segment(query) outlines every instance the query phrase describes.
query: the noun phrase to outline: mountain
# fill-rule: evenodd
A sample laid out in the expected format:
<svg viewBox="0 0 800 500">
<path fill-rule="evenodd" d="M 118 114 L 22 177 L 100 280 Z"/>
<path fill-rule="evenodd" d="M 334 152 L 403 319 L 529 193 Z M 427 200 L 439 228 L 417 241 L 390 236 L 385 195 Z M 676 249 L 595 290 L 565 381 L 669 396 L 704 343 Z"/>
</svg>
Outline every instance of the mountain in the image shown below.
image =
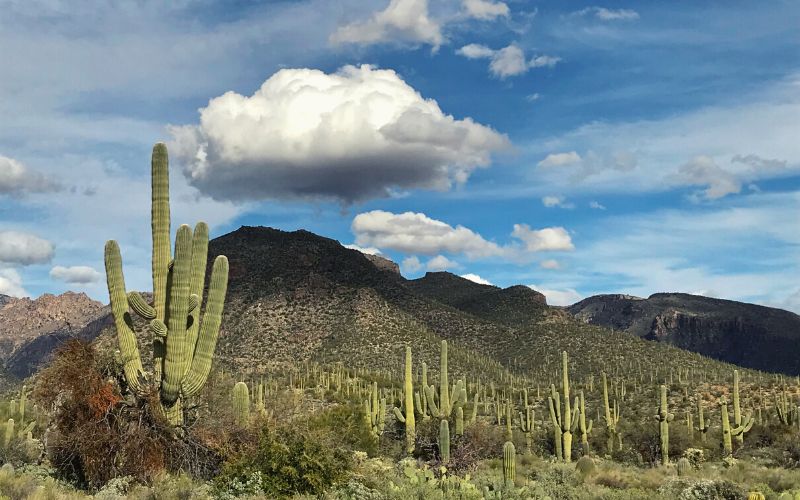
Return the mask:
<svg viewBox="0 0 800 500">
<path fill-rule="evenodd" d="M 405 345 L 412 345 L 415 359 L 436 366 L 441 339 L 450 340 L 450 367 L 454 377 L 480 366 L 482 371 L 504 377 L 515 371 L 538 372 L 551 376 L 561 350 L 569 350 L 577 373 L 587 373 L 624 362 L 627 367 L 647 359 L 671 360 L 686 368 L 722 369 L 720 364 L 668 345 L 645 341 L 625 334 L 612 335 L 607 329 L 582 323 L 562 309 L 548 307 L 543 295 L 527 287 L 515 286 L 504 289 L 475 283 L 448 273 L 430 273 L 417 280 L 405 280 L 389 262 L 342 246 L 339 242 L 304 231 L 287 232 L 264 227 L 244 227 L 209 242 L 209 267 L 216 255 L 225 254 L 230 262 L 230 281 L 216 355 L 217 362 L 240 372 L 260 372 L 266 367 L 291 365 L 302 361 L 337 362 L 396 373 L 401 365 Z M 114 330 L 108 327 L 101 336 L 99 344 L 115 348 Z M 140 344 L 145 362 L 149 357 L 146 335 Z"/>
<path fill-rule="evenodd" d="M 514 373 L 538 373 L 545 379 L 555 374 L 562 349 L 569 352 L 576 376 L 595 374 L 602 370 L 651 370 L 651 377 L 673 366 L 718 372 L 730 370 L 726 365 L 664 343 L 650 342 L 576 319 L 563 308 L 550 307 L 542 294 L 522 285 L 502 288 L 478 284 L 449 273 L 429 273 L 419 279 L 405 280 L 391 261 L 346 248 L 336 241 L 305 231 L 286 232 L 264 227 L 244 227 L 209 241 L 209 267 L 217 255 L 227 255 L 230 265 L 230 280 L 215 361 L 240 373 L 258 373 L 269 367 L 285 367 L 305 361 L 338 362 L 396 374 L 401 366 L 404 347 L 411 344 L 416 360 L 438 365 L 440 340 L 450 340 L 450 367 L 453 378 L 478 369 L 488 376 L 507 377 Z M 116 337 L 108 310 L 95 302 L 83 318 L 81 330 L 54 328 L 44 335 L 32 336 L 9 355 L 5 366 L 21 377 L 31 373 L 69 336 L 96 341 L 101 349 L 116 350 Z M 151 341 L 142 321 L 135 319 L 144 363 L 149 363 Z"/>
<path fill-rule="evenodd" d="M 8 373 L 21 378 L 30 375 L 40 363 L 48 358 L 53 346 L 59 345 L 64 339 L 79 335 L 96 317 L 104 315 L 102 304 L 91 299 L 84 293 L 67 292 L 60 295 L 45 294 L 36 299 L 0 296 L 0 361 Z"/>
<path fill-rule="evenodd" d="M 624 331 L 648 340 L 664 342 L 720 360 L 755 369 L 800 374 L 800 316 L 784 310 L 745 303 L 680 293 L 657 293 L 646 299 L 625 295 L 601 295 L 590 297 L 567 308 L 579 321 Z"/>
<path fill-rule="evenodd" d="M 411 289 L 421 295 L 486 320 L 514 327 L 522 327 L 533 324 L 542 319 L 552 312 L 547 306 L 545 296 L 529 287 L 517 285 L 504 289 L 494 286 L 475 283 L 447 272 L 428 272 L 424 277 L 406 282 Z"/>
</svg>

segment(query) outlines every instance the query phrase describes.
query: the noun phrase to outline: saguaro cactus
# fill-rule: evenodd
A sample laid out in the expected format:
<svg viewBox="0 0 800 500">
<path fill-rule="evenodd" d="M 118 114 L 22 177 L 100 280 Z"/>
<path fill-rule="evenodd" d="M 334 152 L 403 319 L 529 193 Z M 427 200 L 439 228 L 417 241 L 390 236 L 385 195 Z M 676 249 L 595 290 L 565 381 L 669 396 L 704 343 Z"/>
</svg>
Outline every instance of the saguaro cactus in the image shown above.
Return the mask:
<svg viewBox="0 0 800 500">
<path fill-rule="evenodd" d="M 379 394 L 377 382 L 373 382 L 369 396 L 364 402 L 365 418 L 374 438 L 379 438 L 383 433 L 385 429 L 386 398 L 379 399 Z"/>
<path fill-rule="evenodd" d="M 615 440 L 618 436 L 618 432 L 617 425 L 620 419 L 619 409 L 615 400 L 613 409 L 609 404 L 607 377 L 605 372 L 602 372 L 603 390 L 603 397 L 605 416 L 607 435 L 607 452 L 609 455 L 613 453 Z M 621 450 L 621 439 L 618 439 L 619 443 L 619 447 Z"/>
<path fill-rule="evenodd" d="M 745 432 L 749 431 L 753 424 L 753 419 L 751 415 L 746 416 L 742 424 L 734 427 L 730 426 L 727 402 L 724 398 L 720 400 L 720 408 L 722 427 L 723 450 L 725 455 L 730 455 L 733 453 L 732 436 L 737 437 L 737 443 L 738 441 L 738 436 L 742 436 Z"/>
<path fill-rule="evenodd" d="M 412 356 L 411 347 L 407 345 L 405 353 L 404 374 L 404 403 L 405 415 L 395 406 L 394 413 L 398 421 L 405 424 L 406 452 L 410 454 L 414 452 L 416 434 L 414 410 L 414 394 L 412 374 Z"/>
<path fill-rule="evenodd" d="M 593 426 L 593 422 L 590 418 L 588 427 L 586 423 L 586 415 L 584 393 L 582 389 L 579 393 L 579 428 L 581 435 L 581 443 L 584 456 L 589 454 L 589 449 L 588 436 L 591 434 Z"/>
<path fill-rule="evenodd" d="M 248 425 L 250 417 L 250 405 L 249 390 L 247 384 L 243 382 L 238 382 L 234 385 L 233 392 L 233 402 L 235 421 L 237 426 L 241 427 L 245 427 Z"/>
<path fill-rule="evenodd" d="M 740 403 L 739 388 L 739 374 L 738 370 L 734 370 L 734 380 L 733 399 L 734 421 L 735 428 L 742 427 L 742 415 Z M 733 435 L 738 445 L 743 445 L 744 435 L 745 431 Z"/>
<path fill-rule="evenodd" d="M 158 385 L 162 411 L 168 421 L 175 426 L 183 423 L 182 400 L 196 395 L 204 385 L 210 372 L 213 353 L 217 342 L 228 281 L 228 262 L 226 257 L 218 256 L 214 261 L 205 309 L 201 321 L 200 312 L 205 280 L 208 243 L 208 227 L 204 222 L 197 223 L 193 234 L 188 225 L 182 225 L 177 231 L 174 259 L 169 241 L 170 225 L 168 162 L 166 146 L 161 143 L 154 145 L 152 156 L 152 258 L 153 302 L 152 306 L 137 292 L 126 293 L 120 250 L 116 241 L 110 239 L 105 246 L 105 264 L 110 301 L 118 338 L 125 379 L 131 390 L 140 395 L 148 392 L 145 385 L 148 381 L 139 352 L 129 309 L 149 322 L 149 330 L 153 337 L 153 382 Z"/>
<path fill-rule="evenodd" d="M 440 386 L 438 396 L 438 405 L 437 402 L 436 391 L 433 385 L 424 387 L 424 391 L 427 402 L 427 408 L 431 415 L 437 418 L 449 418 L 455 407 L 463 406 L 466 402 L 467 395 L 465 385 L 462 379 L 452 386 L 452 401 L 451 396 L 448 377 L 447 346 L 447 341 L 443 340 L 441 344 L 440 367 Z"/>
<path fill-rule="evenodd" d="M 503 475 L 506 486 L 513 487 L 515 480 L 516 450 L 513 442 L 509 441 L 504 443 L 503 450 Z"/>
<path fill-rule="evenodd" d="M 519 412 L 520 430 L 525 434 L 526 447 L 526 451 L 528 454 L 532 454 L 532 434 L 535 428 L 535 412 L 530 406 L 526 407 L 524 412 Z"/>
<path fill-rule="evenodd" d="M 697 407 L 698 405 L 698 429 L 700 433 L 700 439 L 704 444 L 706 434 L 710 428 L 704 418 L 704 410 L 702 402 L 702 399 L 698 398 Z"/>
<path fill-rule="evenodd" d="M 564 408 L 562 414 L 560 402 L 560 395 L 556 390 L 554 385 L 551 385 L 551 395 L 548 401 L 551 419 L 554 426 L 554 434 L 557 456 L 565 462 L 571 462 L 572 440 L 572 433 L 576 430 L 578 423 L 579 412 L 572 412 L 572 407 L 570 401 L 570 393 L 568 373 L 568 356 L 565 350 L 562 353 L 562 386 L 564 401 Z M 577 396 L 575 399 L 575 406 L 577 407 L 579 403 Z"/>
<path fill-rule="evenodd" d="M 674 419 L 674 415 L 668 412 L 667 390 L 665 385 L 660 385 L 660 406 L 658 412 L 655 417 L 660 423 L 660 434 L 661 460 L 663 465 L 667 465 L 669 462 L 669 423 Z"/>
<path fill-rule="evenodd" d="M 441 461 L 444 465 L 450 462 L 450 438 L 449 423 L 445 418 L 440 421 L 440 426 L 438 443 Z"/>
<path fill-rule="evenodd" d="M 798 420 L 798 411 L 796 406 L 792 405 L 790 400 L 787 396 L 785 385 L 784 385 L 781 393 L 776 398 L 775 409 L 780 422 L 784 425 L 788 426 L 792 426 L 796 424 Z"/>
</svg>

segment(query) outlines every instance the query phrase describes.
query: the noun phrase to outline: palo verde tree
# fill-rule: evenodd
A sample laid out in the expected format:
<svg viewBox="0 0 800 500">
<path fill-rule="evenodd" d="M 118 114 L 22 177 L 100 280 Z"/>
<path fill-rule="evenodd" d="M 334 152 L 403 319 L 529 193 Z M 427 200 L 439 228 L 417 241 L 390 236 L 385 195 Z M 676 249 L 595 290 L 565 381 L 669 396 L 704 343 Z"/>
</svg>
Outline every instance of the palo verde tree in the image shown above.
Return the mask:
<svg viewBox="0 0 800 500">
<path fill-rule="evenodd" d="M 159 142 L 153 149 L 151 162 L 152 174 L 152 259 L 153 303 L 149 303 L 137 292 L 126 293 L 119 245 L 112 239 L 105 244 L 105 267 L 112 311 L 116 327 L 125 379 L 130 389 L 140 397 L 157 388 L 163 414 L 171 425 L 181 425 L 183 421 L 182 401 L 197 394 L 204 385 L 211 368 L 212 357 L 216 346 L 227 288 L 229 266 L 226 256 L 218 256 L 214 262 L 203 316 L 200 315 L 205 282 L 208 247 L 208 226 L 203 222 L 198 222 L 193 233 L 189 225 L 181 225 L 177 231 L 173 257 L 170 239 L 170 221 L 168 156 L 166 146 Z M 148 322 L 153 344 L 153 374 L 149 378 L 145 373 L 139 351 L 130 310 Z"/>
</svg>

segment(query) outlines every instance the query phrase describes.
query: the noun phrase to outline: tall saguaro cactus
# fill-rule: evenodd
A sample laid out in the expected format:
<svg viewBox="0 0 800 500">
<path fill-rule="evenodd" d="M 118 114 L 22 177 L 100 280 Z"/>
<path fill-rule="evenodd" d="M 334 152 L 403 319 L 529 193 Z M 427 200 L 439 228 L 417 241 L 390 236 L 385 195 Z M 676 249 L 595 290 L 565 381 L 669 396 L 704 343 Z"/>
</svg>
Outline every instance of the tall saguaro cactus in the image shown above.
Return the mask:
<svg viewBox="0 0 800 500">
<path fill-rule="evenodd" d="M 613 453 L 614 449 L 615 438 L 618 438 L 619 448 L 621 451 L 621 437 L 617 428 L 620 418 L 619 409 L 615 399 L 613 408 L 609 405 L 609 401 L 607 379 L 606 373 L 602 371 L 603 397 L 607 435 L 607 452 L 609 455 Z"/>
<path fill-rule="evenodd" d="M 669 462 L 669 423 L 674 419 L 674 415 L 668 412 L 667 390 L 665 385 L 660 385 L 660 406 L 658 412 L 655 417 L 659 422 L 661 454 L 661 459 L 662 465 L 667 465 Z"/>
<path fill-rule="evenodd" d="M 404 375 L 404 402 L 405 416 L 396 406 L 393 411 L 398 421 L 405 424 L 406 452 L 410 454 L 413 453 L 415 446 L 416 432 L 414 410 L 414 397 L 412 373 L 412 356 L 411 347 L 407 346 L 405 352 Z"/>
<path fill-rule="evenodd" d="M 551 385 L 551 395 L 548 401 L 551 419 L 554 426 L 554 434 L 557 456 L 565 462 L 571 462 L 572 440 L 572 435 L 578 426 L 579 412 L 573 412 L 570 400 L 570 394 L 567 351 L 562 351 L 562 386 L 564 402 L 563 412 L 561 411 L 560 396 L 556 390 L 554 385 Z M 579 400 L 576 396 L 574 405 L 577 409 L 579 405 Z M 558 450 L 561 450 L 561 456 L 558 456 Z"/>
<path fill-rule="evenodd" d="M 181 225 L 176 234 L 174 258 L 170 244 L 170 220 L 168 158 L 166 146 L 160 142 L 153 147 L 151 166 L 152 178 L 152 258 L 153 304 L 149 304 L 138 292 L 126 292 L 119 245 L 112 239 L 105 244 L 105 265 L 112 312 L 115 322 L 126 383 L 139 396 L 148 392 L 148 378 L 144 371 L 130 314 L 131 310 L 148 322 L 153 344 L 153 384 L 157 384 L 163 413 L 170 424 L 178 426 L 183 423 L 182 400 L 196 395 L 204 385 L 209 374 L 220 327 L 228 280 L 228 262 L 226 256 L 217 256 L 213 265 L 204 314 L 200 315 L 205 280 L 208 245 L 208 226 L 203 222 L 198 223 L 193 232 L 188 225 Z"/>
<path fill-rule="evenodd" d="M 740 447 L 744 442 L 744 433 L 751 428 L 745 424 L 743 427 L 742 413 L 740 404 L 739 387 L 739 374 L 738 370 L 734 370 L 733 406 L 734 414 L 734 424 L 735 428 L 744 427 L 748 428 L 742 432 L 734 434 L 735 440 Z"/>
</svg>

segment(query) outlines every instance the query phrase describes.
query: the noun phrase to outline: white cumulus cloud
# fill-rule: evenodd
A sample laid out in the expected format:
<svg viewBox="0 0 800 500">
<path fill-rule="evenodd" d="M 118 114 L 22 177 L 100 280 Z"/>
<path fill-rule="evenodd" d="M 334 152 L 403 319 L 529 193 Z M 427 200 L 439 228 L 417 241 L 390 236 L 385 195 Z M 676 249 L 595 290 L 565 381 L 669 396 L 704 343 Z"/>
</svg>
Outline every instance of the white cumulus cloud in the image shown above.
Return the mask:
<svg viewBox="0 0 800 500">
<path fill-rule="evenodd" d="M 29 193 L 36 193 L 51 192 L 60 189 L 59 183 L 41 173 L 33 171 L 28 168 L 23 164 L 11 158 L 0 155 L 0 195 L 7 194 L 13 196 L 22 196 Z"/>
<path fill-rule="evenodd" d="M 330 41 L 335 44 L 350 43 L 364 45 L 391 42 L 404 42 L 429 44 L 436 50 L 444 41 L 440 24 L 429 16 L 427 0 L 391 0 L 386 9 L 375 13 L 368 20 L 354 22 L 338 28 L 330 37 Z"/>
<path fill-rule="evenodd" d="M 355 235 L 357 244 L 367 246 L 373 245 L 382 248 L 387 248 L 410 254 L 436 255 L 443 252 L 452 253 L 462 253 L 471 258 L 487 257 L 501 253 L 501 248 L 495 243 L 485 240 L 482 236 L 463 226 L 454 227 L 444 222 L 430 218 L 422 213 L 407 212 L 399 214 L 378 210 L 357 214 L 350 227 Z"/>
<path fill-rule="evenodd" d="M 479 284 L 486 285 L 494 286 L 494 284 L 488 280 L 487 280 L 476 274 L 472 273 L 468 273 L 459 276 L 461 277 Z"/>
<path fill-rule="evenodd" d="M 510 10 L 507 4 L 503 2 L 497 2 L 489 0 L 463 0 L 463 5 L 468 15 L 474 18 L 484 20 L 491 20 L 500 17 L 508 17 L 510 13 Z"/>
<path fill-rule="evenodd" d="M 444 271 L 449 269 L 458 268 L 461 266 L 458 263 L 442 255 L 438 255 L 428 260 L 426 264 L 426 269 L 429 271 Z"/>
<path fill-rule="evenodd" d="M 397 189 L 417 188 L 446 190 L 454 183 L 466 182 L 473 169 L 490 165 L 491 153 L 507 148 L 510 144 L 507 137 L 468 118 L 460 120 L 445 114 L 434 100 L 424 98 L 393 71 L 364 66 L 344 66 L 333 75 L 310 69 L 284 69 L 274 74 L 250 98 L 231 91 L 213 99 L 200 112 L 200 124 L 171 127 L 173 138 L 171 149 L 182 162 L 188 181 L 202 192 L 220 200 L 267 199 L 331 199 L 346 203 L 387 196 Z"/>
<path fill-rule="evenodd" d="M 15 297 L 24 297 L 29 295 L 24 289 L 21 277 L 16 270 L 8 268 L 0 268 L 0 294 Z"/>
<path fill-rule="evenodd" d="M 503 48 L 495 50 L 483 45 L 474 43 L 463 46 L 455 52 L 469 59 L 490 59 L 489 70 L 495 76 L 501 79 L 526 73 L 529 69 L 543 67 L 553 67 L 561 60 L 559 57 L 540 55 L 527 59 L 523 49 L 513 43 Z"/>
<path fill-rule="evenodd" d="M 68 267 L 60 266 L 54 266 L 49 273 L 50 277 L 57 280 L 72 284 L 87 284 L 99 282 L 103 275 L 92 267 L 86 266 L 72 266 Z"/>
<path fill-rule="evenodd" d="M 574 250 L 574 246 L 571 240 L 569 233 L 562 227 L 553 227 L 537 230 L 531 229 L 527 224 L 515 224 L 512 235 L 523 242 L 526 250 L 530 252 L 549 251 L 569 251 Z"/>
<path fill-rule="evenodd" d="M 351 229 L 358 245 L 390 249 L 408 254 L 418 254 L 432 256 L 443 254 L 462 254 L 471 259 L 499 257 L 521 260 L 533 253 L 545 251 L 570 251 L 575 249 L 568 232 L 562 227 L 554 227 L 539 229 L 531 229 L 527 224 L 515 224 L 511 235 L 516 241 L 506 245 L 500 245 L 461 225 L 453 226 L 442 221 L 431 218 L 423 213 L 407 212 L 397 214 L 380 210 L 376 210 L 359 214 L 352 220 Z"/>
<path fill-rule="evenodd" d="M 32 234 L 14 231 L 0 231 L 0 263 L 26 265 L 47 263 L 51 260 L 54 254 L 54 245 L 49 241 Z"/>
</svg>

